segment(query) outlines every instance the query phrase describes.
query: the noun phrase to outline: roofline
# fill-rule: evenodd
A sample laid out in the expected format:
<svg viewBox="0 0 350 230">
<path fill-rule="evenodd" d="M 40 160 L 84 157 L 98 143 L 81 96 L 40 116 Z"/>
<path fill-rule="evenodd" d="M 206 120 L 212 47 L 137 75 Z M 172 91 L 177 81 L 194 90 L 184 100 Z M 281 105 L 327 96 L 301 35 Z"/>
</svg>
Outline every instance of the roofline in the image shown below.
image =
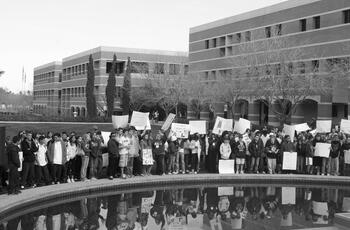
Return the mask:
<svg viewBox="0 0 350 230">
<path fill-rule="evenodd" d="M 62 62 L 60 61 L 54 61 L 52 62 L 38 66 L 34 68 L 34 72 L 35 71 L 46 68 L 52 66 L 61 66 L 62 64 Z"/>
<path fill-rule="evenodd" d="M 193 27 L 190 28 L 190 34 L 211 29 L 217 27 L 225 25 L 230 24 L 249 19 L 261 16 L 270 14 L 284 10 L 304 5 L 310 4 L 316 2 L 323 1 L 321 0 L 288 0 L 283 2 L 269 6 L 236 15 L 229 17 L 221 19 L 208 23 Z"/>
<path fill-rule="evenodd" d="M 72 60 L 95 53 L 102 52 L 114 52 L 118 54 L 118 52 L 125 53 L 131 53 L 160 55 L 169 56 L 173 56 L 184 57 L 188 58 L 188 52 L 180 51 L 169 51 L 165 50 L 147 49 L 132 48 L 118 47 L 104 46 L 100 46 L 95 48 L 78 53 L 71 56 L 66 57 L 62 59 L 62 62 L 64 62 Z"/>
</svg>

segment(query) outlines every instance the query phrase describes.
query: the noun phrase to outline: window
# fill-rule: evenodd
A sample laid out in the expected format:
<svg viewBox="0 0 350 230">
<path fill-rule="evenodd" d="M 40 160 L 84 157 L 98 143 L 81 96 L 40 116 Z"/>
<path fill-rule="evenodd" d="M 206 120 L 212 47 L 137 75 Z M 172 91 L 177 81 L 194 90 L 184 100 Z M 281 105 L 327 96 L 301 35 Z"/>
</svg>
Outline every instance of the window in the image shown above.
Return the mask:
<svg viewBox="0 0 350 230">
<path fill-rule="evenodd" d="M 59 82 L 62 82 L 62 73 L 59 73 Z"/>
<path fill-rule="evenodd" d="M 313 23 L 314 29 L 319 29 L 321 27 L 320 22 L 321 24 L 320 20 L 320 16 L 315 16 L 317 17 L 313 17 Z"/>
<path fill-rule="evenodd" d="M 245 34 L 245 41 L 251 41 L 251 32 L 250 31 L 246 31 Z"/>
<path fill-rule="evenodd" d="M 184 68 L 184 74 L 187 75 L 189 70 L 189 66 L 187 65 L 185 65 Z"/>
<path fill-rule="evenodd" d="M 131 64 L 132 68 L 131 69 L 131 73 L 148 73 L 149 68 L 148 63 L 144 62 L 132 62 Z"/>
<path fill-rule="evenodd" d="M 98 69 L 100 66 L 100 61 L 98 60 L 96 61 L 94 61 L 94 69 Z"/>
<path fill-rule="evenodd" d="M 266 38 L 270 38 L 271 36 L 271 27 L 265 27 L 265 32 Z"/>
<path fill-rule="evenodd" d="M 155 63 L 154 68 L 154 73 L 157 74 L 164 74 L 164 63 Z"/>
<path fill-rule="evenodd" d="M 209 40 L 205 40 L 205 49 L 209 49 Z"/>
<path fill-rule="evenodd" d="M 299 73 L 304 74 L 305 72 L 305 63 L 303 62 L 299 62 Z"/>
<path fill-rule="evenodd" d="M 350 23 L 350 9 L 346 10 L 344 10 L 343 13 L 343 21 L 345 24 Z"/>
<path fill-rule="evenodd" d="M 332 117 L 338 117 L 338 106 L 336 104 L 332 104 Z"/>
<path fill-rule="evenodd" d="M 276 34 L 277 36 L 281 36 L 282 34 L 282 24 L 278 24 L 275 26 Z"/>
<path fill-rule="evenodd" d="M 212 46 L 214 49 L 217 45 L 217 39 L 215 37 L 212 41 Z"/>
<path fill-rule="evenodd" d="M 227 47 L 227 52 L 226 52 L 228 56 L 232 56 L 233 54 L 233 47 L 231 46 L 229 47 Z"/>
<path fill-rule="evenodd" d="M 169 64 L 169 74 L 172 75 L 178 75 L 180 72 L 180 65 L 178 64 Z"/>
<path fill-rule="evenodd" d="M 237 43 L 240 43 L 241 41 L 241 33 L 237 33 L 236 35 L 236 39 Z"/>
<path fill-rule="evenodd" d="M 317 72 L 319 71 L 319 60 L 312 60 L 312 71 Z"/>
<path fill-rule="evenodd" d="M 220 57 L 224 57 L 226 55 L 225 48 L 220 48 L 219 53 Z"/>
<path fill-rule="evenodd" d="M 225 46 L 226 41 L 226 37 L 224 36 L 222 37 L 220 37 L 219 42 L 220 47 L 221 46 Z"/>
<path fill-rule="evenodd" d="M 293 63 L 288 63 L 288 72 L 289 74 L 293 74 L 294 72 Z"/>
<path fill-rule="evenodd" d="M 307 30 L 306 25 L 306 19 L 301 19 L 300 22 L 300 31 L 306 31 Z"/>
<path fill-rule="evenodd" d="M 205 72 L 204 80 L 207 81 L 209 80 L 209 72 Z"/>
</svg>

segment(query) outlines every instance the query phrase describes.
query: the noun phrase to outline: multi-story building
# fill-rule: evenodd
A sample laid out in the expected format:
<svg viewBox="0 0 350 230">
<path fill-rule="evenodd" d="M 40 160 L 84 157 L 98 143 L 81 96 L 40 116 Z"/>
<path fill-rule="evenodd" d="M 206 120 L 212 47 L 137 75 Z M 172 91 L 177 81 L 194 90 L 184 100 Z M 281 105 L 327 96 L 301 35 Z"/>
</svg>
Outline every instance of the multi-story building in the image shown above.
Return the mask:
<svg viewBox="0 0 350 230">
<path fill-rule="evenodd" d="M 298 60 L 293 60 L 293 63 L 303 66 L 303 71 L 306 72 L 317 67 L 320 74 L 325 74 L 328 63 L 342 61 L 349 64 L 350 50 L 350 0 L 291 0 L 282 3 L 194 27 L 190 29 L 189 44 L 189 57 L 190 73 L 200 73 L 205 80 L 215 81 L 219 75 L 230 73 L 233 64 L 228 60 L 233 57 L 238 58 L 243 54 L 240 48 L 245 44 L 252 44 L 271 39 L 282 39 L 293 42 L 293 48 L 302 50 L 306 53 Z M 349 85 L 340 80 L 339 82 L 334 82 L 332 96 L 315 95 L 306 102 L 297 107 L 297 111 L 291 117 L 292 123 L 300 123 L 314 118 L 323 119 L 331 119 L 337 122 L 342 118 L 347 118 L 349 113 Z M 249 97 L 240 99 L 240 103 L 236 103 L 235 118 L 245 117 L 257 124 L 278 124 L 278 120 L 272 110 L 262 102 Z M 223 116 L 225 108 L 225 102 L 219 102 L 215 105 L 216 115 Z"/>
<path fill-rule="evenodd" d="M 120 106 L 120 88 L 122 85 L 128 57 L 130 57 L 133 68 L 131 72 L 132 87 L 136 87 L 141 86 L 144 81 L 142 79 L 145 74 L 163 74 L 167 73 L 171 75 L 183 73 L 185 74 L 188 70 L 188 54 L 185 52 L 137 49 L 131 48 L 107 47 L 102 46 L 89 50 L 64 58 L 61 63 L 52 63 L 35 68 L 34 75 L 34 101 L 33 103 L 35 112 L 44 113 L 61 116 L 86 116 L 86 92 L 87 68 L 89 60 L 91 54 L 94 62 L 95 80 L 95 95 L 99 114 L 103 114 L 106 109 L 106 104 L 105 91 L 108 77 L 112 64 L 113 55 L 116 54 L 117 58 L 117 70 L 116 78 L 117 96 L 115 104 L 116 112 Z"/>
</svg>

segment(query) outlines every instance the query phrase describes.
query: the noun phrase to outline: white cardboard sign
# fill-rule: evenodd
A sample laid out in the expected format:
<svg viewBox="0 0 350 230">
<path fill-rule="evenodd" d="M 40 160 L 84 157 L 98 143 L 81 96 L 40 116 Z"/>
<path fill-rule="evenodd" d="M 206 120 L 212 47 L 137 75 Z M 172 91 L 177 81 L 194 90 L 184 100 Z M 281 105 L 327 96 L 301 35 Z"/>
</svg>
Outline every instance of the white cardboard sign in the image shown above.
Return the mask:
<svg viewBox="0 0 350 230">
<path fill-rule="evenodd" d="M 294 140 L 295 132 L 295 126 L 288 125 L 284 124 L 284 126 L 283 131 L 285 135 L 289 135 L 292 141 Z"/>
<path fill-rule="evenodd" d="M 292 204 L 292 205 L 296 204 L 296 188 L 294 187 L 282 187 L 282 204 Z"/>
<path fill-rule="evenodd" d="M 172 113 L 171 112 L 168 116 L 161 129 L 164 130 L 164 131 L 169 129 L 176 116 L 176 115 Z"/>
<path fill-rule="evenodd" d="M 137 130 L 144 130 L 146 126 L 146 130 L 150 130 L 151 128 L 149 118 L 149 113 L 145 113 L 141 112 L 133 111 L 132 117 L 131 119 L 130 126 L 134 126 Z"/>
<path fill-rule="evenodd" d="M 297 152 L 284 152 L 283 155 L 283 167 L 282 165 L 283 170 L 296 170 L 297 166 Z"/>
<path fill-rule="evenodd" d="M 329 158 L 329 156 L 331 148 L 331 144 L 325 143 L 316 143 L 315 150 L 315 154 L 313 155 L 320 157 Z"/>
<path fill-rule="evenodd" d="M 316 123 L 316 132 L 319 133 L 327 133 L 331 132 L 331 128 L 332 122 L 331 120 L 317 120 Z"/>
<path fill-rule="evenodd" d="M 190 129 L 190 126 L 188 124 L 172 123 L 171 127 L 171 131 L 174 133 L 177 138 L 188 138 L 189 133 Z"/>
<path fill-rule="evenodd" d="M 122 128 L 126 128 L 128 125 L 128 121 L 129 117 L 128 115 L 124 115 L 120 116 L 113 115 L 112 118 L 112 124 L 114 129 Z"/>
<path fill-rule="evenodd" d="M 219 173 L 222 174 L 234 174 L 235 172 L 235 160 L 219 160 Z"/>
<path fill-rule="evenodd" d="M 217 117 L 214 125 L 213 132 L 215 134 L 220 135 L 225 131 L 232 131 L 233 123 L 233 119 L 225 119 L 221 117 Z"/>
<path fill-rule="evenodd" d="M 189 121 L 190 130 L 190 134 L 196 134 L 194 133 L 202 134 L 206 134 L 206 121 L 202 120 L 197 120 L 199 121 Z"/>
<path fill-rule="evenodd" d="M 251 122 L 248 120 L 241 118 L 240 118 L 238 122 L 235 122 L 234 128 L 233 132 L 234 131 L 238 133 L 243 134 L 245 133 L 247 129 L 251 129 Z"/>
<path fill-rule="evenodd" d="M 340 127 L 340 131 L 346 133 L 346 134 L 350 134 L 350 120 L 348 120 L 342 119 L 341 122 Z"/>
</svg>

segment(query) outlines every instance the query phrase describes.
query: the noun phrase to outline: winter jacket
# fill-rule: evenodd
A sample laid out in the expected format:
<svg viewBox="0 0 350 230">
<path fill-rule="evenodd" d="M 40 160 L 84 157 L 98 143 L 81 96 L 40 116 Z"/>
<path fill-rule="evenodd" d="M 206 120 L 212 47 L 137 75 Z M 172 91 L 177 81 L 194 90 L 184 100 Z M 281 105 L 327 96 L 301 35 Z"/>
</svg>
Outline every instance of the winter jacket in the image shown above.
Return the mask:
<svg viewBox="0 0 350 230">
<path fill-rule="evenodd" d="M 152 146 L 153 152 L 156 156 L 161 155 L 165 155 L 164 142 L 161 140 L 154 140 Z"/>
<path fill-rule="evenodd" d="M 235 150 L 234 150 L 236 158 L 245 158 L 246 152 L 246 146 L 244 142 L 240 143 L 239 141 L 235 146 Z"/>
<path fill-rule="evenodd" d="M 119 156 L 119 144 L 116 140 L 112 139 L 109 139 L 108 143 L 107 144 L 107 150 L 109 154 L 109 156 L 119 157 L 117 156 Z"/>
<path fill-rule="evenodd" d="M 31 140 L 29 144 L 27 140 L 25 140 L 21 142 L 21 149 L 23 152 L 24 163 L 25 162 L 35 162 L 35 155 L 34 153 L 38 151 L 38 149 L 34 141 L 35 140 Z"/>
<path fill-rule="evenodd" d="M 281 151 L 283 155 L 283 152 L 295 152 L 296 150 L 295 145 L 291 142 L 283 142 L 281 146 Z"/>
<path fill-rule="evenodd" d="M 330 156 L 331 158 L 335 158 L 339 157 L 341 148 L 341 144 L 340 141 L 332 141 L 331 143 L 331 147 Z"/>
<path fill-rule="evenodd" d="M 169 143 L 168 149 L 168 153 L 171 154 L 176 154 L 177 150 L 177 147 L 175 142 L 171 141 Z"/>
<path fill-rule="evenodd" d="M 20 166 L 19 152 L 20 150 L 18 146 L 11 143 L 6 147 L 8 158 L 8 162 L 9 168 L 13 167 L 15 168 L 19 168 Z"/>
<path fill-rule="evenodd" d="M 262 140 L 259 139 L 257 142 L 254 138 L 251 143 L 249 145 L 248 149 L 252 157 L 261 157 L 264 150 L 264 146 Z"/>
<path fill-rule="evenodd" d="M 220 146 L 220 153 L 221 159 L 227 160 L 230 159 L 231 153 L 232 152 L 230 144 L 222 143 Z"/>
<path fill-rule="evenodd" d="M 280 146 L 277 140 L 278 139 L 276 139 L 273 144 L 270 138 L 266 143 L 265 148 L 265 152 L 268 158 L 272 159 L 276 159 L 278 155 L 280 152 Z"/>
<path fill-rule="evenodd" d="M 51 163 L 53 163 L 54 157 L 54 150 L 55 142 L 49 142 L 48 149 L 48 161 Z M 61 143 L 62 149 L 62 164 L 65 164 L 67 160 L 67 149 L 64 141 L 60 140 L 62 141 L 58 141 Z"/>
</svg>

